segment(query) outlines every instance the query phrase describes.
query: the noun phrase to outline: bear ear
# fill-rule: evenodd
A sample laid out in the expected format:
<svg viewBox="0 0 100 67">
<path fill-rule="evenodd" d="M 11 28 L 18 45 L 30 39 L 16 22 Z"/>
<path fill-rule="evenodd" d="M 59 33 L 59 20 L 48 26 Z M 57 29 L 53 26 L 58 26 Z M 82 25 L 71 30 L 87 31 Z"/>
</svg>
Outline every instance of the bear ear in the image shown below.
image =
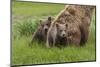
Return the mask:
<svg viewBox="0 0 100 67">
<path fill-rule="evenodd" d="M 41 19 L 40 21 L 40 25 L 43 26 L 42 21 Z"/>
<path fill-rule="evenodd" d="M 48 21 L 51 21 L 51 17 L 48 17 Z"/>
<path fill-rule="evenodd" d="M 40 20 L 40 26 L 42 24 L 42 20 Z"/>
<path fill-rule="evenodd" d="M 68 28 L 68 24 L 65 24 L 66 28 Z"/>
<path fill-rule="evenodd" d="M 73 9 L 69 9 L 69 13 L 73 15 L 75 15 L 75 10 Z"/>
<path fill-rule="evenodd" d="M 59 24 L 57 22 L 56 25 L 57 29 L 59 26 Z"/>
</svg>

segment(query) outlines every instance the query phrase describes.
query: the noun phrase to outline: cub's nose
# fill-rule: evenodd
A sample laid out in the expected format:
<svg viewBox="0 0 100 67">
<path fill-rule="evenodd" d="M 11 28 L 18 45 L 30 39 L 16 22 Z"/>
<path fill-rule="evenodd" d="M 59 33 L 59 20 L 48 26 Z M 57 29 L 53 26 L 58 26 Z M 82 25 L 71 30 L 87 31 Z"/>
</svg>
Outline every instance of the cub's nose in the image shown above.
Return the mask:
<svg viewBox="0 0 100 67">
<path fill-rule="evenodd" d="M 48 30 L 48 28 L 46 28 L 45 30 L 44 28 L 44 33 L 47 34 Z"/>
<path fill-rule="evenodd" d="M 45 31 L 46 32 L 49 30 L 46 28 Z"/>
<path fill-rule="evenodd" d="M 64 37 L 67 35 L 65 34 L 61 35 Z"/>
</svg>

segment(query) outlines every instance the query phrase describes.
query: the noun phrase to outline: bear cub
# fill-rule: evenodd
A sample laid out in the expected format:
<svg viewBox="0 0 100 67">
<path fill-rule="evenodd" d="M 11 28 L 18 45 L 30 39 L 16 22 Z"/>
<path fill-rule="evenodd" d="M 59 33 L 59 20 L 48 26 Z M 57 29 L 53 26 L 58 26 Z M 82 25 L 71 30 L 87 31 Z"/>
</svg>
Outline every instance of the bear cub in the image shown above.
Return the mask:
<svg viewBox="0 0 100 67">
<path fill-rule="evenodd" d="M 35 41 L 33 40 L 38 40 L 39 42 L 46 41 L 47 36 L 47 32 L 50 26 L 52 21 L 53 21 L 53 18 L 51 17 L 49 17 L 45 20 L 40 20 L 40 25 L 39 25 L 37 30 L 34 32 L 31 43 Z"/>
<path fill-rule="evenodd" d="M 46 45 L 48 48 L 53 46 L 54 47 L 60 45 L 66 45 L 67 41 L 67 33 L 66 35 L 67 29 L 66 31 L 67 27 L 67 24 L 65 24 L 55 23 L 48 31 L 47 36 L 47 40 Z"/>
</svg>

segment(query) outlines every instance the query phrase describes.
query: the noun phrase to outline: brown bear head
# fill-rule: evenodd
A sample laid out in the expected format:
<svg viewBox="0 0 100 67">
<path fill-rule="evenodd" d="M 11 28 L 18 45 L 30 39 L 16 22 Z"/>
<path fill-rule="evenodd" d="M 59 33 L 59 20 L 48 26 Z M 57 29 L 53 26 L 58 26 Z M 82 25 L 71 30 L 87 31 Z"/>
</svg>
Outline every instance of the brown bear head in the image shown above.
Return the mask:
<svg viewBox="0 0 100 67">
<path fill-rule="evenodd" d="M 57 31 L 57 36 L 61 37 L 62 38 L 66 38 L 67 34 L 66 35 L 67 30 L 66 30 L 68 26 L 69 25 L 65 24 L 56 23 Z"/>
<path fill-rule="evenodd" d="M 48 17 L 47 20 L 40 20 L 41 30 L 42 28 L 43 33 L 47 34 L 47 32 L 50 26 L 53 19 L 52 17 Z"/>
</svg>

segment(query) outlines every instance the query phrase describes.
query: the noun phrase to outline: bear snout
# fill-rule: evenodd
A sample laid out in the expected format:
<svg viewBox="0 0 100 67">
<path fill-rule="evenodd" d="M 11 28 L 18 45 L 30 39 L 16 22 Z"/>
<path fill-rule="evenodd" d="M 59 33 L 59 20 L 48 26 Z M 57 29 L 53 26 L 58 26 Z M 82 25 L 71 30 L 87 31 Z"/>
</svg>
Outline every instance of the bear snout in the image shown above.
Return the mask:
<svg viewBox="0 0 100 67">
<path fill-rule="evenodd" d="M 47 33 L 48 29 L 47 27 L 45 30 L 45 33 Z"/>
<path fill-rule="evenodd" d="M 66 33 L 64 32 L 62 32 L 62 37 L 66 37 Z"/>
<path fill-rule="evenodd" d="M 64 37 L 65 37 L 65 34 L 61 35 Z"/>
</svg>

